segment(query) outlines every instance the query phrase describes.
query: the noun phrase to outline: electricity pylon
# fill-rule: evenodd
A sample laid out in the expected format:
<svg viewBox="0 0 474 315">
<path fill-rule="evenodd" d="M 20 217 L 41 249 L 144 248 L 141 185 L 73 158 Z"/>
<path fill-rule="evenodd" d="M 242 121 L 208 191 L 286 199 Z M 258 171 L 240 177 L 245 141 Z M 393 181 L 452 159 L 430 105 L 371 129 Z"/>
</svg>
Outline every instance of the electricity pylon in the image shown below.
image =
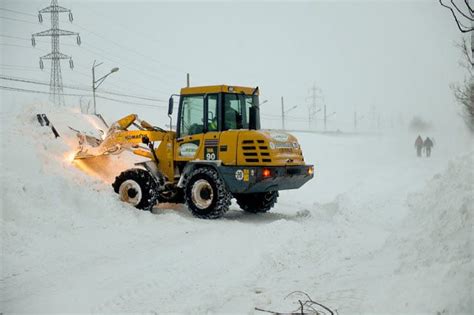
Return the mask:
<svg viewBox="0 0 474 315">
<path fill-rule="evenodd" d="M 59 6 L 57 0 L 52 0 L 50 6 L 44 8 L 39 11 L 38 16 L 39 22 L 42 23 L 43 21 L 42 13 L 51 13 L 51 28 L 47 30 L 38 33 L 32 34 L 32 46 L 36 45 L 35 37 L 47 36 L 51 37 L 51 52 L 41 57 L 40 58 L 40 69 L 44 68 L 43 60 L 51 60 L 50 89 L 50 100 L 56 105 L 64 105 L 63 87 L 60 60 L 69 59 L 70 68 L 72 69 L 74 65 L 71 57 L 61 53 L 59 47 L 59 36 L 76 36 L 77 45 L 81 44 L 79 33 L 59 29 L 59 13 L 63 13 L 65 12 L 69 13 L 69 19 L 71 23 L 73 20 L 72 10 Z"/>
</svg>

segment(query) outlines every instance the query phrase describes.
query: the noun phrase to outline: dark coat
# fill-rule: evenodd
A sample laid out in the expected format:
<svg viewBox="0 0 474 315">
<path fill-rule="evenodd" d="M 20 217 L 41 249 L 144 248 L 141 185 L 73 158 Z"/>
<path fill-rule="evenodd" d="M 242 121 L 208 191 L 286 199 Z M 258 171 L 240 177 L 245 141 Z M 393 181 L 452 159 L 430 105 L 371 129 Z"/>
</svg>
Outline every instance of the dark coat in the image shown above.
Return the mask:
<svg viewBox="0 0 474 315">
<path fill-rule="evenodd" d="M 432 148 L 434 145 L 432 141 L 429 137 L 427 137 L 424 142 L 423 145 L 426 148 Z"/>
<path fill-rule="evenodd" d="M 423 144 L 423 140 L 419 135 L 415 142 L 415 147 L 419 147 L 423 146 L 424 142 Z"/>
</svg>

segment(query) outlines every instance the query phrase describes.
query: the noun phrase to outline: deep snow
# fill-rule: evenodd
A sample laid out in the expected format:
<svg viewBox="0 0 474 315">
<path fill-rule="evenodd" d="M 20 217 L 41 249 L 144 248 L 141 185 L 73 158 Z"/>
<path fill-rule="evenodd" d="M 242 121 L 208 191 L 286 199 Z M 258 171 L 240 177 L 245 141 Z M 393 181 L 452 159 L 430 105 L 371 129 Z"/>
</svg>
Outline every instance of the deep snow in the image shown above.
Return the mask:
<svg viewBox="0 0 474 315">
<path fill-rule="evenodd" d="M 142 212 L 120 202 L 110 186 L 114 176 L 131 165 L 134 158 L 126 154 L 75 167 L 69 160 L 75 144 L 74 134 L 67 126 L 96 133 L 101 121 L 74 112 L 32 106 L 11 119 L 1 115 L 2 254 L 1 303 L 0 312 L 86 312 L 115 313 L 119 312 L 252 313 L 255 307 L 286 313 L 297 308 L 294 300 L 284 298 L 290 291 L 301 290 L 307 292 L 313 299 L 338 310 L 339 314 L 379 313 L 474 314 L 472 285 L 474 281 L 473 246 L 473 164 L 474 149 L 472 140 L 434 133 L 436 143 L 432 158 L 416 158 L 413 147 L 414 135 L 403 133 L 388 135 L 360 136 L 296 134 L 302 145 L 306 160 L 316 165 L 316 178 L 298 190 L 281 192 L 278 204 L 269 214 L 257 215 L 244 214 L 235 204 L 222 220 L 209 221 L 193 218 L 183 206 L 161 205 L 152 213 Z M 37 111 L 46 112 L 63 137 L 55 140 L 50 130 L 39 126 L 34 115 Z"/>
</svg>

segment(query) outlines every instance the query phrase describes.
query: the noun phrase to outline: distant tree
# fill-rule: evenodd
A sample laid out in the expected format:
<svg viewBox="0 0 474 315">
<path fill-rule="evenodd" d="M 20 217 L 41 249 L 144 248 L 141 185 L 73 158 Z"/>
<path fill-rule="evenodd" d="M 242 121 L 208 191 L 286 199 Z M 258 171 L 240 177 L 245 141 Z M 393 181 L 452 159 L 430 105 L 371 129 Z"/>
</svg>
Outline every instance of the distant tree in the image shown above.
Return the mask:
<svg viewBox="0 0 474 315">
<path fill-rule="evenodd" d="M 428 122 L 423 119 L 419 116 L 414 116 L 411 120 L 409 124 L 409 128 L 413 131 L 420 132 L 428 131 L 432 127 L 431 123 Z"/>
<path fill-rule="evenodd" d="M 469 53 L 468 45 L 466 39 L 463 39 L 461 44 L 456 45 L 461 49 L 463 57 L 460 63 L 461 66 L 465 68 L 467 74 L 463 82 L 461 83 L 452 84 L 451 87 L 454 93 L 456 99 L 459 104 L 463 107 L 463 111 L 462 115 L 470 131 L 474 133 L 474 73 L 473 69 L 474 65 L 474 61 Z"/>
</svg>

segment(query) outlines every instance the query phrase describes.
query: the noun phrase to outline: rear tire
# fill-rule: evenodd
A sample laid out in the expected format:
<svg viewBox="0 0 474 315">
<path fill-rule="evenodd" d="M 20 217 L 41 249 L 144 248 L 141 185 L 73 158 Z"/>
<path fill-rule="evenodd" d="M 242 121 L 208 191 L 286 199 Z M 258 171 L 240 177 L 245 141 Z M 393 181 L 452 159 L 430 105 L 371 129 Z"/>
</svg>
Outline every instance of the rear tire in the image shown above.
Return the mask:
<svg viewBox="0 0 474 315">
<path fill-rule="evenodd" d="M 158 198 L 158 185 L 152 175 L 146 170 L 137 168 L 124 171 L 120 175 L 116 177 L 115 181 L 112 185 L 115 192 L 119 194 L 121 200 L 132 205 L 137 208 L 142 210 L 149 211 L 156 205 Z"/>
<path fill-rule="evenodd" d="M 185 201 L 187 206 L 195 217 L 206 219 L 216 219 L 221 217 L 228 211 L 231 201 L 231 196 L 228 191 L 224 182 L 215 169 L 206 167 L 195 169 L 191 173 L 185 187 Z"/>
<path fill-rule="evenodd" d="M 272 191 L 268 192 L 262 193 L 238 194 L 233 195 L 235 196 L 237 203 L 241 209 L 247 212 L 254 213 L 264 213 L 269 211 L 275 204 L 279 195 L 278 191 Z"/>
</svg>

